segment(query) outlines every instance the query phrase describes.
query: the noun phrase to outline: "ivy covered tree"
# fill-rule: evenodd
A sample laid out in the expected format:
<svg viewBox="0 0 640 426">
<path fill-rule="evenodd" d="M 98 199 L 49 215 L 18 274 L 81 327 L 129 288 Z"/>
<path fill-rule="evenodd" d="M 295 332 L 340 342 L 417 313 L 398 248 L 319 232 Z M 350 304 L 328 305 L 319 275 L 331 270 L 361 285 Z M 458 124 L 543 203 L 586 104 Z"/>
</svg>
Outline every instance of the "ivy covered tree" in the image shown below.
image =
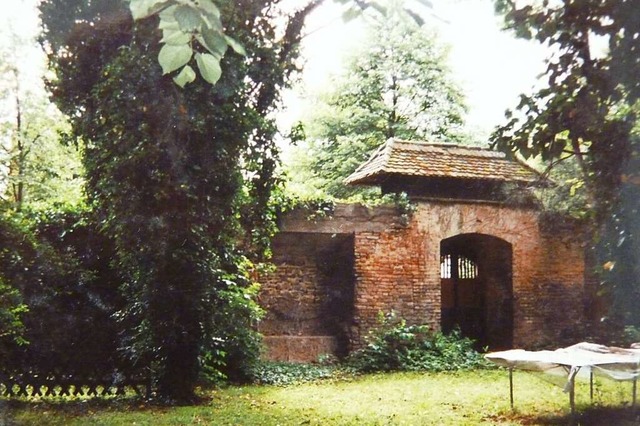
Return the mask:
<svg viewBox="0 0 640 426">
<path fill-rule="evenodd" d="M 296 161 L 300 165 L 293 165 L 291 174 L 295 184 L 301 180 L 304 187 L 315 186 L 323 193 L 339 198 L 346 198 L 362 191 L 347 187 L 341 182 L 350 174 L 382 143 L 392 137 L 415 140 L 454 141 L 461 139 L 465 107 L 462 92 L 452 81 L 447 67 L 445 49 L 437 44 L 437 38 L 404 12 L 399 2 L 391 2 L 384 14 L 364 15 L 368 19 L 365 43 L 350 57 L 343 73 L 334 78 L 329 90 L 316 99 L 313 113 L 303 124 L 308 143 L 301 144 L 302 150 Z"/>
<path fill-rule="evenodd" d="M 516 112 L 507 112 L 508 122 L 494 133 L 493 142 L 501 150 L 518 153 L 526 158 L 538 156 L 551 165 L 573 160 L 580 171 L 574 183 L 584 186 L 587 203 L 586 215 L 597 232 L 595 244 L 603 280 L 602 290 L 612 292 L 615 300 L 613 314 L 631 324 L 640 324 L 637 307 L 640 302 L 640 220 L 640 143 L 636 118 L 640 96 L 640 43 L 640 0 L 605 0 L 593 1 L 565 0 L 558 2 L 517 2 L 509 0 L 498 0 L 497 10 L 504 14 L 507 25 L 519 36 L 548 44 L 554 53 L 549 59 L 546 73 L 547 85 L 536 93 L 522 96 Z"/>
<path fill-rule="evenodd" d="M 277 157 L 274 141 L 275 126 L 269 115 L 278 103 L 280 90 L 294 69 L 296 49 L 304 19 L 321 1 L 311 1 L 295 12 L 282 12 L 277 1 L 238 0 L 218 3 L 224 29 L 243 45 L 247 55 L 229 52 L 221 59 L 222 73 L 215 85 L 199 77 L 181 89 L 173 80 L 174 75 L 161 68 L 157 59 L 162 46 L 157 14 L 134 21 L 127 5 L 119 0 L 45 0 L 40 7 L 44 29 L 43 38 L 56 78 L 49 83 L 56 103 L 70 118 L 74 136 L 85 143 L 84 163 L 87 176 L 87 194 L 105 233 L 114 240 L 126 307 L 117 314 L 121 325 L 121 353 L 139 368 L 150 372 L 155 392 L 163 399 L 175 401 L 191 401 L 194 387 L 201 373 L 241 375 L 256 357 L 259 343 L 252 327 L 260 311 L 254 300 L 255 287 L 249 278 L 252 261 L 259 259 L 272 224 L 268 207 Z M 206 55 L 206 46 L 192 45 L 197 54 Z M 195 68 L 196 54 L 189 61 Z"/>
</svg>

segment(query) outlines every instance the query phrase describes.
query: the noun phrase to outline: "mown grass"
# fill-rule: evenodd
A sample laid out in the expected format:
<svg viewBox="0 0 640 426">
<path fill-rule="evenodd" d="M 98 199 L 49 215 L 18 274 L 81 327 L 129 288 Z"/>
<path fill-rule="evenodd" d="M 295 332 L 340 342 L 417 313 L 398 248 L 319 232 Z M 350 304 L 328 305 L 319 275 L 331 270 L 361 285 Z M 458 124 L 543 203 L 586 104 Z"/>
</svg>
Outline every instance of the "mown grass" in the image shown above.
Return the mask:
<svg viewBox="0 0 640 426">
<path fill-rule="evenodd" d="M 572 420 L 568 405 L 568 396 L 541 374 L 514 372 L 515 410 L 510 409 L 508 373 L 502 370 L 477 370 L 454 373 L 390 373 L 329 380 L 283 387 L 271 386 L 230 387 L 225 389 L 204 392 L 205 402 L 199 406 L 177 407 L 158 407 L 135 400 L 106 401 L 36 402 L 4 401 L 0 424 L 37 425 L 359 425 L 462 425 L 493 424 L 497 425 L 566 424 Z M 577 423 L 587 425 L 611 425 L 640 424 L 639 420 L 629 407 L 631 398 L 631 385 L 599 379 L 596 383 L 594 402 L 590 403 L 588 382 L 582 381 L 576 385 L 576 399 L 579 415 L 574 419 Z"/>
</svg>

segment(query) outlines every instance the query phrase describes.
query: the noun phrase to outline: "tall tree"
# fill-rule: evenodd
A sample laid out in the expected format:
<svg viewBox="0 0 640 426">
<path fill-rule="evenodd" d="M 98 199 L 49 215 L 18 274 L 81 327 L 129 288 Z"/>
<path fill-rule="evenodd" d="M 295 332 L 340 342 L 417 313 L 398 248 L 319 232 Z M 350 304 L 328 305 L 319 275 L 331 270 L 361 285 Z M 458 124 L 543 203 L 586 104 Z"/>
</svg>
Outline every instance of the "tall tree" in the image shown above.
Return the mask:
<svg viewBox="0 0 640 426">
<path fill-rule="evenodd" d="M 122 323 L 122 353 L 142 369 L 151 373 L 155 391 L 164 399 L 190 401 L 198 376 L 204 371 L 237 373 L 256 355 L 257 343 L 252 327 L 258 311 L 248 273 L 251 259 L 259 258 L 264 235 L 272 228 L 268 205 L 277 155 L 274 139 L 275 125 L 269 117 L 292 70 L 303 20 L 321 1 L 311 1 L 293 12 L 284 12 L 277 1 L 238 0 L 219 3 L 223 27 L 246 48 L 247 56 L 231 52 L 222 59 L 223 74 L 214 86 L 200 78 L 180 89 L 157 63 L 161 36 L 155 14 L 134 22 L 127 6 L 119 0 L 45 0 L 41 6 L 44 29 L 44 43 L 57 78 L 50 83 L 56 103 L 69 116 L 75 136 L 86 143 L 84 162 L 87 172 L 87 193 L 107 234 L 114 239 L 127 307 L 118 315 Z M 205 46 L 193 45 L 198 53 L 205 54 Z"/>
<path fill-rule="evenodd" d="M 365 15 L 368 19 L 366 42 L 349 60 L 344 72 L 335 78 L 331 85 L 331 89 L 319 97 L 312 116 L 304 123 L 309 146 L 302 146 L 307 153 L 296 159 L 301 162 L 300 170 L 293 170 L 291 174 L 317 186 L 329 195 L 340 198 L 346 198 L 358 192 L 345 186 L 342 181 L 362 163 L 374 149 L 389 138 L 441 140 L 456 140 L 460 138 L 465 108 L 461 91 L 451 80 L 447 66 L 445 49 L 438 45 L 436 38 L 405 13 L 398 2 L 391 2 L 385 14 Z"/>
<path fill-rule="evenodd" d="M 631 323 L 640 324 L 637 307 L 640 302 L 640 287 L 637 283 L 640 275 L 640 224 L 637 218 L 640 211 L 640 145 L 636 120 L 637 103 L 640 98 L 640 44 L 640 0 L 600 0 L 596 1 L 566 0 L 559 2 L 534 2 L 528 3 L 501 0 L 497 2 L 499 12 L 504 13 L 507 26 L 515 30 L 518 36 L 535 39 L 550 46 L 554 54 L 548 59 L 547 86 L 532 95 L 522 95 L 516 113 L 508 112 L 509 122 L 496 130 L 492 140 L 499 149 L 518 153 L 526 158 L 538 156 L 553 165 L 571 158 L 578 164 L 581 171 L 580 179 L 585 186 L 593 225 L 597 228 L 596 245 L 605 285 L 603 289 L 612 290 L 616 296 L 615 312 Z M 598 51 L 599 44 L 606 47 Z"/>
</svg>

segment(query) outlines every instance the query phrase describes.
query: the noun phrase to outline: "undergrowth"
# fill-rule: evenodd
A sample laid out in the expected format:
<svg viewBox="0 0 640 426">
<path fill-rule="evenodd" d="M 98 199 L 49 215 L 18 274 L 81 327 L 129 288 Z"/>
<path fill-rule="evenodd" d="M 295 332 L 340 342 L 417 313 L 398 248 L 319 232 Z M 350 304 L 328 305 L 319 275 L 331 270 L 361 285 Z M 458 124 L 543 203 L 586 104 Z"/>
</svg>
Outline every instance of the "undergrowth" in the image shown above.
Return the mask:
<svg viewBox="0 0 640 426">
<path fill-rule="evenodd" d="M 281 386 L 313 381 L 335 377 L 339 373 L 338 367 L 331 365 L 327 365 L 303 363 L 275 362 L 276 361 L 263 361 L 253 368 L 253 382 L 259 384 L 264 384 Z"/>
<path fill-rule="evenodd" d="M 380 326 L 370 332 L 366 339 L 366 346 L 350 355 L 346 361 L 348 366 L 358 372 L 395 371 L 452 371 L 468 369 L 489 367 L 489 363 L 473 347 L 474 343 L 471 339 L 464 337 L 457 331 L 447 334 L 437 331 L 432 331 L 428 325 L 408 325 L 404 319 L 400 319 L 393 312 L 388 314 L 380 314 L 379 319 Z"/>
<path fill-rule="evenodd" d="M 354 374 L 393 371 L 427 371 L 432 372 L 453 371 L 492 367 L 481 354 L 474 349 L 474 341 L 464 337 L 457 331 L 447 334 L 432 330 L 426 325 L 408 325 L 405 320 L 397 317 L 394 312 L 387 314 L 379 313 L 379 326 L 370 332 L 366 339 L 366 346 L 352 354 L 340 362 L 324 362 L 307 364 L 269 361 L 261 361 L 253 370 L 251 380 L 255 383 L 281 386 L 324 379 L 345 377 Z"/>
</svg>

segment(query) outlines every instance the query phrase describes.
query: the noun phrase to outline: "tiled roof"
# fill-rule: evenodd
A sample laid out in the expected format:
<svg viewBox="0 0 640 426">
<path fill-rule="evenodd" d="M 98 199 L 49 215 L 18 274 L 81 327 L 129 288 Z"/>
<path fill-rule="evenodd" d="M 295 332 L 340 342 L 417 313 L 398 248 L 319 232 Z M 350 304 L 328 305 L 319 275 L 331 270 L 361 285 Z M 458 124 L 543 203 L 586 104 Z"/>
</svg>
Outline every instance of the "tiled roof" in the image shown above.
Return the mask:
<svg viewBox="0 0 640 426">
<path fill-rule="evenodd" d="M 389 139 L 364 163 L 352 174 L 344 180 L 346 184 L 379 184 L 381 179 L 392 175 L 437 178 L 446 178 L 488 180 L 496 181 L 530 183 L 540 180 L 540 175 L 533 169 L 522 162 L 508 159 L 504 153 L 482 148 L 440 143 L 436 144 Z"/>
</svg>

